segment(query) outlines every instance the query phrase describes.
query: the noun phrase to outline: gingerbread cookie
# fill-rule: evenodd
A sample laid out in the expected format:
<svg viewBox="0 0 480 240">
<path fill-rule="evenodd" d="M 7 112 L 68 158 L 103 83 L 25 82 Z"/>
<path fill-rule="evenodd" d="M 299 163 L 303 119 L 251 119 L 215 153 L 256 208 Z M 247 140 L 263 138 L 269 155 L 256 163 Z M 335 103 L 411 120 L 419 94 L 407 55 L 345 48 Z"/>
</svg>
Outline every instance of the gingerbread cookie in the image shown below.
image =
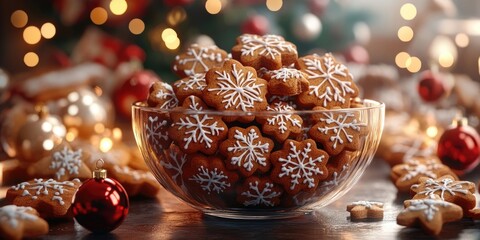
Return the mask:
<svg viewBox="0 0 480 240">
<path fill-rule="evenodd" d="M 463 216 L 463 212 L 461 207 L 451 203 L 442 200 L 438 198 L 429 198 L 425 199 L 417 199 L 405 201 L 405 208 L 397 217 L 397 224 L 404 226 L 411 227 L 421 226 L 427 234 L 438 235 L 441 231 L 444 223 L 456 221 L 460 220 Z"/>
<path fill-rule="evenodd" d="M 333 189 L 344 182 L 350 174 L 351 162 L 356 158 L 352 152 L 344 151 L 338 155 L 334 156 L 330 156 L 326 166 L 328 171 L 328 177 L 320 182 L 319 186 L 317 190 L 322 193 L 326 193 Z"/>
<path fill-rule="evenodd" d="M 369 201 L 358 201 L 354 202 L 350 203 L 352 204 L 347 205 L 347 211 L 350 212 L 350 219 L 353 221 L 368 219 L 372 219 L 379 220 L 383 219 L 384 214 L 383 203 L 379 202 Z"/>
<path fill-rule="evenodd" d="M 268 104 L 266 99 L 267 85 L 266 81 L 257 77 L 255 69 L 248 67 L 244 67 L 240 62 L 233 60 L 227 60 L 222 67 L 210 69 L 206 74 L 206 79 L 207 85 L 203 91 L 203 98 L 206 104 L 220 111 L 225 110 L 247 112 L 265 110 Z M 237 120 L 244 122 L 251 122 L 255 117 L 254 115 L 224 117 L 224 121 L 231 122 Z"/>
<path fill-rule="evenodd" d="M 252 176 L 245 179 L 244 183 L 238 187 L 237 192 L 237 201 L 245 207 L 262 208 L 269 208 L 279 206 L 281 200 L 280 198 L 283 192 L 282 186 L 277 186 L 277 184 L 270 180 L 268 177 L 260 178 Z"/>
<path fill-rule="evenodd" d="M 8 205 L 0 208 L 0 239 L 16 239 L 31 238 L 47 234 L 49 230 L 48 223 L 44 219 L 40 218 L 38 212 L 34 209 L 30 207 L 25 207 L 12 205 Z"/>
<path fill-rule="evenodd" d="M 181 104 L 184 100 L 184 99 L 191 95 L 194 95 L 201 98 L 202 96 L 202 91 L 206 86 L 205 73 L 195 73 L 197 74 L 190 75 L 173 83 L 173 90 L 176 96 L 180 102 Z"/>
<path fill-rule="evenodd" d="M 267 106 L 266 112 L 274 112 L 277 114 L 262 116 L 258 116 L 257 121 L 262 124 L 262 131 L 267 134 L 272 136 L 278 141 L 282 143 L 288 138 L 293 135 L 297 135 L 301 133 L 302 129 L 303 119 L 297 114 L 291 112 L 295 110 L 293 107 L 284 102 L 275 102 Z"/>
<path fill-rule="evenodd" d="M 160 189 L 160 185 L 149 171 L 140 170 L 136 170 L 131 168 L 127 166 L 114 166 L 109 173 L 111 172 L 111 175 L 120 182 L 127 192 L 129 197 L 140 196 L 149 197 L 154 198 Z"/>
<path fill-rule="evenodd" d="M 80 148 L 75 148 L 64 142 L 57 146 L 52 150 L 51 155 L 46 157 L 30 166 L 27 171 L 28 171 L 29 175 L 36 177 L 49 178 L 53 178 L 58 181 L 71 180 L 75 178 L 86 179 L 91 177 L 91 170 L 85 163 L 90 157 L 89 153 Z"/>
<path fill-rule="evenodd" d="M 480 220 L 480 208 L 473 208 L 475 209 L 471 209 L 466 212 L 464 212 L 464 216 L 467 218 L 469 218 L 473 220 Z"/>
<path fill-rule="evenodd" d="M 150 86 L 147 102 L 150 107 L 154 107 L 162 109 L 171 109 L 178 106 L 178 100 L 175 94 L 171 85 L 160 81 L 156 81 Z"/>
<path fill-rule="evenodd" d="M 361 121 L 359 117 L 359 113 L 351 111 L 345 112 L 339 109 L 336 111 L 323 112 L 315 115 L 318 121 L 309 131 L 309 136 L 320 143 L 330 155 L 336 155 L 345 150 L 357 151 L 361 146 L 361 142 L 360 137 L 366 134 L 366 130 L 367 124 Z M 312 110 L 324 110 L 322 107 L 316 107 Z"/>
<path fill-rule="evenodd" d="M 272 70 L 278 69 L 284 66 L 292 65 L 298 57 L 296 46 L 289 42 L 285 41 L 283 37 L 275 35 L 266 35 L 262 36 L 251 34 L 243 34 L 237 38 L 237 43 L 231 50 L 233 58 L 239 61 L 243 64 L 258 69 L 263 67 Z"/>
<path fill-rule="evenodd" d="M 348 108 L 350 104 L 350 99 L 355 98 L 359 92 L 358 88 L 353 81 L 350 73 L 346 66 L 336 61 L 332 55 L 328 53 L 321 57 L 317 55 L 309 55 L 298 59 L 295 65 L 296 68 L 306 73 L 307 74 L 310 85 L 308 90 L 301 93 L 297 98 L 299 103 L 304 106 L 320 106 L 329 109 L 335 107 Z"/>
<path fill-rule="evenodd" d="M 180 112 L 189 110 L 194 111 L 204 111 L 208 109 L 204 102 L 199 98 L 194 96 L 190 96 L 183 102 L 182 107 L 175 108 L 180 111 L 173 111 L 171 114 L 172 125 L 168 130 L 168 134 L 179 147 L 186 153 L 191 154 L 199 151 L 208 155 L 214 154 L 216 151 L 220 143 L 227 135 L 228 131 L 228 127 L 222 120 L 221 116 L 190 112 L 188 113 Z"/>
<path fill-rule="evenodd" d="M 185 186 L 192 197 L 200 202 L 217 206 L 223 206 L 233 200 L 228 200 L 228 195 L 233 194 L 237 182 L 239 178 L 236 172 L 227 170 L 224 165 L 223 160 L 215 156 L 206 157 L 200 154 L 199 154 L 192 157 L 184 166 L 182 175 Z"/>
<path fill-rule="evenodd" d="M 185 77 L 190 76 L 201 73 L 206 73 L 210 68 L 215 67 L 221 66 L 226 59 L 228 58 L 228 54 L 223 50 L 214 45 L 212 46 L 200 46 L 196 44 L 192 44 L 183 54 L 177 55 L 173 64 L 173 70 L 181 77 Z"/>
<path fill-rule="evenodd" d="M 327 153 L 322 150 L 316 148 L 316 144 L 312 139 L 309 139 L 299 142 L 292 140 L 287 140 L 284 142 L 283 149 L 272 153 L 270 159 L 274 168 L 271 173 L 271 177 L 273 181 L 282 185 L 287 193 L 293 195 L 303 190 L 308 191 L 314 191 L 318 186 L 320 181 L 324 179 L 328 176 L 328 172 L 326 166 L 329 157 Z"/>
<path fill-rule="evenodd" d="M 474 183 L 467 181 L 457 181 L 453 176 L 446 175 L 436 179 L 431 178 L 423 177 L 419 179 L 419 183 L 411 186 L 412 195 L 414 193 L 413 199 L 419 199 L 428 198 L 432 194 L 439 196 L 441 200 L 457 204 L 464 209 L 464 213 L 476 206 L 475 188 L 476 188 Z"/>
<path fill-rule="evenodd" d="M 267 172 L 270 168 L 270 164 L 269 157 L 274 145 L 273 141 L 270 139 L 262 136 L 262 133 L 255 125 L 247 128 L 233 127 L 229 129 L 228 138 L 220 144 L 220 153 L 226 157 L 225 162 L 227 168 L 231 170 L 237 170 L 244 176 L 250 176 L 257 171 L 262 172 Z"/>
<path fill-rule="evenodd" d="M 71 218 L 69 210 L 72 203 L 72 199 L 75 193 L 81 184 L 81 182 L 77 179 L 70 181 L 65 181 L 59 182 L 52 179 L 45 180 L 43 179 L 35 179 L 30 181 L 21 183 L 8 189 L 6 196 L 7 201 L 18 206 L 28 206 L 37 210 L 42 218 L 52 219 L 53 218 Z"/>
<path fill-rule="evenodd" d="M 447 166 L 442 164 L 439 159 L 433 156 L 428 158 L 421 158 L 417 157 L 406 163 L 397 165 L 392 168 L 391 173 L 391 178 L 397 188 L 401 192 L 409 192 L 411 186 L 418 183 L 421 177 L 427 177 L 435 179 L 439 178 L 446 175 L 452 175 L 456 181 L 458 178 L 452 170 Z"/>
<path fill-rule="evenodd" d="M 261 77 L 268 81 L 268 90 L 269 94 L 273 95 L 288 96 L 295 96 L 309 89 L 309 82 L 307 79 L 307 75 L 301 71 L 294 68 L 282 67 L 282 68 L 275 70 L 269 71 Z"/>
</svg>

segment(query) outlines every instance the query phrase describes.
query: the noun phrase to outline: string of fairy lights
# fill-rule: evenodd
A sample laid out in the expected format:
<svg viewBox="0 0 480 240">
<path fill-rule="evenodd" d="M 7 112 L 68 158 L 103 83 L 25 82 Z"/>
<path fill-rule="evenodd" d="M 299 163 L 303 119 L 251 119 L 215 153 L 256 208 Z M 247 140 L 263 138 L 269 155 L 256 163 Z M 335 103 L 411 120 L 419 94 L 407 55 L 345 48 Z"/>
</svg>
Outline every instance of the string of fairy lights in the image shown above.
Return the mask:
<svg viewBox="0 0 480 240">
<path fill-rule="evenodd" d="M 153 45 L 161 46 L 157 49 L 167 49 L 172 51 L 177 49 L 181 46 L 181 41 L 177 33 L 173 28 L 187 18 L 185 10 L 181 7 L 175 7 L 167 14 L 166 21 L 169 26 L 156 27 L 148 34 Z M 57 28 L 54 23 L 46 22 L 40 26 L 29 25 L 29 17 L 27 11 L 18 9 L 11 14 L 11 24 L 16 28 L 23 29 L 23 40 L 30 45 L 36 45 L 43 39 L 47 40 L 55 37 Z M 125 14 L 128 9 L 128 4 L 126 0 L 110 0 L 107 4 L 97 7 L 91 10 L 89 16 L 92 23 L 99 26 L 107 23 L 110 18 L 114 17 L 113 15 L 119 16 Z M 218 14 L 230 3 L 226 0 L 206 0 L 204 5 L 205 9 L 208 13 L 213 15 Z M 139 18 L 134 18 L 129 21 L 128 26 L 129 31 L 134 35 L 139 35 L 144 33 L 145 29 L 145 22 Z M 25 65 L 29 67 L 34 67 L 38 65 L 40 61 L 39 55 L 35 51 L 25 52 L 23 60 Z M 283 0 L 266 0 L 265 4 L 268 9 L 273 12 L 278 11 L 283 7 Z"/>
</svg>

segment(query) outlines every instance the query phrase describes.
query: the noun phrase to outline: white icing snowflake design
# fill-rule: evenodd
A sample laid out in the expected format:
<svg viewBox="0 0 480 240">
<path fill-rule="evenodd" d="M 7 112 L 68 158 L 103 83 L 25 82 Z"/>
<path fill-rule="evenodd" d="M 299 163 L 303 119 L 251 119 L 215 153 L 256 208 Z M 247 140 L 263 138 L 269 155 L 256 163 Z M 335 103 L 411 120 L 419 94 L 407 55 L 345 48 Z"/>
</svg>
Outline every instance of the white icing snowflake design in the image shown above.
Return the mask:
<svg viewBox="0 0 480 240">
<path fill-rule="evenodd" d="M 278 127 L 279 132 L 284 133 L 288 130 L 287 123 L 287 122 L 291 122 L 292 127 L 297 127 L 302 128 L 300 120 L 292 117 L 292 114 L 276 114 L 275 116 L 267 118 L 267 123 L 270 125 L 277 125 Z M 275 104 L 274 102 L 274 107 L 267 106 L 267 111 L 282 112 L 294 111 L 294 107 L 284 104 L 280 102 L 276 102 Z"/>
<path fill-rule="evenodd" d="M 192 64 L 190 69 L 185 69 L 184 71 L 186 75 L 192 75 L 196 74 L 195 69 L 198 64 L 202 70 L 198 73 L 204 73 L 209 70 L 209 66 L 204 61 L 207 60 L 216 62 L 221 63 L 225 60 L 221 54 L 213 51 L 219 49 L 215 46 L 203 47 L 198 47 L 198 45 L 195 45 L 189 48 L 188 48 L 184 58 L 177 56 L 176 59 L 179 65 L 186 65 L 190 63 Z M 174 64 L 173 68 L 176 72 L 178 70 L 178 66 Z"/>
<path fill-rule="evenodd" d="M 428 148 L 422 149 L 422 145 L 424 141 L 423 139 L 419 138 L 415 139 L 413 143 L 409 144 L 407 141 L 401 142 L 396 143 L 391 146 L 391 149 L 393 153 L 403 153 L 403 157 L 402 160 L 403 162 L 407 162 L 414 157 L 427 157 L 431 156 L 435 154 L 435 144 L 432 144 L 427 147 Z"/>
<path fill-rule="evenodd" d="M 321 163 L 326 156 L 322 155 L 316 158 L 313 158 L 309 155 L 312 150 L 311 147 L 312 147 L 310 143 L 307 143 L 305 148 L 298 150 L 296 145 L 292 142 L 289 143 L 291 147 L 289 154 L 286 159 L 284 158 L 279 158 L 279 162 L 282 163 L 281 173 L 278 175 L 280 178 L 286 176 L 291 178 L 291 184 L 290 189 L 293 190 L 297 184 L 305 184 L 306 182 L 308 188 L 315 188 L 315 181 L 312 175 L 320 175 L 324 174 L 316 164 Z"/>
<path fill-rule="evenodd" d="M 427 219 L 429 221 L 434 220 L 433 219 L 440 209 L 438 208 L 441 207 L 451 207 L 452 205 L 451 203 L 436 199 L 415 199 L 413 200 L 409 200 L 410 204 L 411 205 L 404 210 L 404 211 L 409 212 L 423 212 Z"/>
<path fill-rule="evenodd" d="M 181 185 L 183 185 L 183 181 L 181 177 L 183 173 L 183 167 L 187 160 L 187 155 L 182 153 L 183 154 L 179 154 L 179 151 L 171 150 L 169 152 L 169 162 L 161 161 L 160 162 L 161 165 L 165 168 L 171 170 L 175 172 L 175 174 L 169 176 L 176 182 L 181 181 Z"/>
<path fill-rule="evenodd" d="M 192 75 L 191 75 L 185 80 L 181 80 L 174 83 L 175 86 L 185 91 L 191 90 L 195 90 L 202 91 L 205 87 L 206 86 L 205 73 L 197 73 Z"/>
<path fill-rule="evenodd" d="M 233 69 L 231 72 L 221 71 L 214 71 L 218 76 L 216 79 L 218 88 L 209 88 L 208 92 L 216 92 L 216 95 L 222 95 L 222 103 L 225 103 L 225 109 L 233 109 L 245 111 L 252 110 L 255 106 L 255 102 L 262 102 L 264 101 L 261 96 L 262 91 L 261 88 L 266 86 L 263 84 L 257 84 L 257 78 L 255 78 L 252 71 L 244 71 L 243 69 L 237 70 L 237 64 L 233 64 Z"/>
<path fill-rule="evenodd" d="M 326 118 L 320 118 L 320 122 L 324 122 L 328 125 L 333 124 L 335 125 L 331 127 L 327 126 L 317 128 L 322 134 L 329 135 L 330 133 L 330 141 L 333 142 L 332 148 L 336 150 L 337 144 L 343 145 L 345 142 L 352 143 L 354 139 L 353 135 L 348 133 L 347 130 L 350 129 L 357 132 L 360 132 L 361 128 L 366 126 L 366 124 L 358 121 L 355 117 L 355 114 L 351 112 L 347 112 L 345 113 L 339 113 L 335 116 L 333 113 L 322 113 Z"/>
<path fill-rule="evenodd" d="M 319 99 L 323 100 L 323 107 L 327 107 L 329 102 L 333 101 L 338 102 L 345 103 L 346 99 L 345 98 L 347 94 L 354 94 L 355 92 L 351 81 L 342 81 L 340 78 L 348 77 L 347 67 L 342 64 L 336 64 L 333 58 L 330 54 L 326 54 L 324 58 L 324 65 L 319 58 L 310 59 L 308 58 L 302 59 L 307 67 L 305 71 L 308 75 L 308 80 L 320 80 L 319 84 L 310 85 L 308 95 L 315 95 Z M 321 90 L 323 86 L 326 86 L 325 91 Z"/>
<path fill-rule="evenodd" d="M 285 41 L 282 37 L 274 35 L 267 35 L 261 36 L 249 34 L 245 34 L 240 37 L 240 40 L 243 45 L 241 52 L 242 55 L 246 55 L 253 56 L 256 54 L 270 57 L 270 58 L 274 59 L 278 56 L 281 56 L 281 52 L 286 51 L 293 53 L 297 53 L 297 51 L 292 44 Z"/>
<path fill-rule="evenodd" d="M 228 176 L 224 175 L 223 171 L 220 171 L 216 168 L 210 171 L 203 166 L 198 167 L 198 173 L 188 179 L 194 181 L 199 184 L 200 184 L 201 188 L 209 194 L 213 191 L 218 194 L 224 191 L 226 188 L 231 186 L 231 184 L 227 182 Z"/>
<path fill-rule="evenodd" d="M 75 186 L 74 182 L 80 182 L 79 178 L 71 181 L 66 181 L 58 182 L 53 179 L 49 179 L 45 181 L 42 179 L 34 179 L 33 183 L 28 182 L 24 182 L 10 188 L 17 190 L 23 190 L 22 196 L 31 196 L 31 199 L 36 200 L 40 196 L 49 194 L 49 191 L 54 191 L 54 195 L 51 200 L 53 201 L 57 201 L 60 205 L 64 205 L 65 203 L 62 196 L 63 192 L 69 191 L 68 187 L 73 187 Z"/>
<path fill-rule="evenodd" d="M 39 217 L 35 215 L 28 212 L 26 211 L 33 211 L 34 209 L 30 207 L 25 207 L 13 205 L 6 205 L 8 206 L 1 207 L 0 210 L 0 221 L 3 222 L 7 222 L 10 227 L 15 229 L 19 227 L 19 220 L 36 221 Z"/>
<path fill-rule="evenodd" d="M 445 200 L 444 197 L 444 193 L 447 192 L 451 194 L 452 195 L 456 195 L 456 193 L 460 193 L 465 195 L 469 193 L 470 193 L 467 189 L 463 189 L 463 185 L 469 185 L 469 182 L 465 181 L 456 181 L 452 179 L 448 178 L 443 179 L 439 181 L 430 178 L 426 180 L 425 185 L 425 189 L 422 191 L 418 193 L 426 196 L 430 196 L 431 194 L 435 194 L 436 192 L 440 192 L 440 196 L 441 200 Z"/>
<path fill-rule="evenodd" d="M 402 169 L 402 170 L 407 173 L 399 180 L 403 181 L 407 181 L 412 179 L 418 176 L 424 176 L 435 179 L 437 178 L 437 174 L 434 171 L 442 167 L 442 164 L 430 159 L 431 160 L 428 160 L 424 163 L 418 162 L 420 161 L 413 160 L 409 163 L 404 165 Z"/>
<path fill-rule="evenodd" d="M 380 208 L 383 208 L 383 203 L 379 202 L 371 201 L 355 201 L 357 202 L 352 202 L 351 205 L 356 206 L 363 206 L 368 209 L 370 209 L 374 206 L 376 206 Z"/>
<path fill-rule="evenodd" d="M 251 171 L 254 165 L 254 162 L 263 166 L 266 166 L 266 159 L 265 155 L 269 150 L 269 143 L 262 143 L 259 136 L 256 131 L 252 128 L 247 135 L 244 134 L 240 131 L 236 129 L 234 137 L 236 140 L 234 146 L 226 148 L 228 151 L 234 153 L 240 152 L 240 155 L 231 158 L 231 164 L 234 165 L 241 166 L 247 170 L 247 171 Z"/>
<path fill-rule="evenodd" d="M 162 105 L 158 106 L 161 109 L 171 109 L 178 106 L 178 100 L 172 88 L 172 86 L 166 83 L 160 82 L 161 86 L 167 90 L 165 92 L 162 88 L 160 91 L 156 92 L 154 96 L 158 99 L 161 99 L 166 100 Z"/>
<path fill-rule="evenodd" d="M 265 186 L 261 191 L 259 188 L 259 183 L 260 182 L 256 181 L 254 183 L 250 182 L 249 185 L 249 190 L 241 193 L 242 196 L 246 196 L 248 200 L 244 201 L 243 204 L 245 206 L 255 206 L 264 205 L 269 207 L 273 207 L 274 203 L 272 199 L 280 196 L 281 194 L 280 192 L 272 191 L 272 189 L 274 185 L 272 183 L 266 182 Z"/>
<path fill-rule="evenodd" d="M 332 179 L 328 181 L 324 181 L 320 183 L 319 190 L 320 188 L 322 193 L 323 193 L 327 192 L 337 186 L 347 178 L 349 171 L 350 164 L 346 164 L 344 165 L 343 165 L 341 170 L 333 172 L 332 176 L 333 178 Z"/>
<path fill-rule="evenodd" d="M 74 151 L 65 146 L 61 151 L 54 152 L 52 155 L 52 159 L 49 168 L 56 170 L 55 174 L 57 179 L 59 179 L 66 174 L 67 170 L 70 175 L 79 175 L 79 169 L 82 164 L 82 149 Z"/>
<path fill-rule="evenodd" d="M 165 128 L 168 124 L 169 123 L 165 120 L 159 120 L 158 116 L 152 117 L 154 116 L 149 116 L 148 119 L 148 123 L 144 123 L 144 127 L 146 130 L 146 136 L 148 141 L 152 143 L 154 150 L 156 153 L 160 153 L 163 148 L 161 141 L 168 141 L 169 138 L 168 133 L 169 132 L 162 128 Z"/>
<path fill-rule="evenodd" d="M 174 123 L 174 125 L 178 126 L 178 130 L 184 129 L 188 130 L 185 133 L 186 137 L 183 139 L 185 143 L 184 148 L 187 149 L 192 141 L 196 143 L 205 143 L 207 148 L 211 148 L 213 141 L 210 136 L 219 136 L 220 132 L 225 131 L 225 127 L 219 127 L 217 121 L 211 122 L 208 121 L 215 119 L 206 114 L 190 114 L 182 118 L 177 122 Z M 192 97 L 190 97 L 192 103 L 189 107 L 190 110 L 198 111 L 202 111 L 203 107 Z"/>
<path fill-rule="evenodd" d="M 271 79 L 276 79 L 284 81 L 282 82 L 287 82 L 288 79 L 301 79 L 302 77 L 301 71 L 291 68 L 285 68 L 285 67 L 280 69 L 271 71 L 272 74 Z"/>
</svg>

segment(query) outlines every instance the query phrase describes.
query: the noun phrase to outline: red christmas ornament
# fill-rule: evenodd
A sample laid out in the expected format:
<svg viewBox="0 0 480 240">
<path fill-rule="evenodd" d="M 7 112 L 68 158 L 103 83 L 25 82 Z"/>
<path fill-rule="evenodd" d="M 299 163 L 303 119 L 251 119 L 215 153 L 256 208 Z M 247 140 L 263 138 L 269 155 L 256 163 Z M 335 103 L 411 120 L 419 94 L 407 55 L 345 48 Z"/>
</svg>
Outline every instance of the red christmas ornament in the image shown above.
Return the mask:
<svg viewBox="0 0 480 240">
<path fill-rule="evenodd" d="M 439 73 L 435 73 L 429 70 L 422 72 L 418 86 L 418 91 L 420 96 L 424 101 L 428 102 L 432 102 L 436 101 L 442 97 L 446 92 L 446 88 L 442 78 Z"/>
<path fill-rule="evenodd" d="M 116 109 L 119 114 L 127 119 L 131 119 L 131 107 L 134 102 L 148 99 L 149 90 L 150 86 L 156 81 L 161 81 L 159 77 L 154 73 L 150 71 L 146 71 L 142 70 L 135 73 L 130 79 L 126 81 L 115 91 L 114 96 L 114 101 Z"/>
<path fill-rule="evenodd" d="M 438 144 L 437 154 L 443 163 L 451 168 L 461 175 L 468 172 L 477 166 L 480 162 L 480 137 L 477 131 L 468 124 L 466 118 L 453 121 L 455 123 L 441 135 Z"/>
<path fill-rule="evenodd" d="M 93 177 L 82 184 L 75 195 L 72 207 L 75 220 L 83 227 L 95 233 L 104 233 L 112 231 L 122 223 L 128 214 L 129 204 L 129 199 L 125 190 L 121 184 L 115 180 L 107 177 L 107 171 L 101 168 L 103 164 L 103 160 L 99 160 L 97 163 L 97 168 L 93 173 Z"/>
<path fill-rule="evenodd" d="M 347 62 L 352 62 L 362 64 L 368 64 L 369 62 L 369 54 L 368 52 L 363 46 L 355 44 L 355 45 L 350 46 L 343 54 Z"/>
<path fill-rule="evenodd" d="M 308 4 L 310 11 L 318 16 L 322 15 L 328 7 L 330 0 L 309 0 Z"/>
<path fill-rule="evenodd" d="M 255 15 L 250 17 L 243 23 L 241 29 L 243 34 L 244 33 L 251 34 L 264 35 L 268 33 L 270 28 L 270 24 L 268 19 L 264 16 L 260 15 Z"/>
<path fill-rule="evenodd" d="M 126 62 L 130 61 L 135 60 L 142 62 L 144 62 L 146 57 L 145 51 L 143 49 L 136 45 L 132 44 L 130 44 L 123 49 L 120 55 L 120 62 Z"/>
</svg>

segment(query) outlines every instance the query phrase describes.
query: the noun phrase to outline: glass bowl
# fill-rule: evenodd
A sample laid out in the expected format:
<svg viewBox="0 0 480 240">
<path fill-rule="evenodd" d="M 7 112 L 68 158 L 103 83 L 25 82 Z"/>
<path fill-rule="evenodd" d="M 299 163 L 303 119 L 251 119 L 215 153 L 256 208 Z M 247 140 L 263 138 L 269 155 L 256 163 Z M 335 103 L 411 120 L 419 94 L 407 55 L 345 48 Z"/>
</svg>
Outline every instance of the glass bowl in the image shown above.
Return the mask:
<svg viewBox="0 0 480 240">
<path fill-rule="evenodd" d="M 357 101 L 351 108 L 327 110 L 301 110 L 278 112 L 267 111 L 247 112 L 221 111 L 207 110 L 201 111 L 178 108 L 166 110 L 150 107 L 144 102 L 135 102 L 132 107 L 133 120 L 132 125 L 136 141 L 149 168 L 162 186 L 177 197 L 193 207 L 213 216 L 237 219 L 275 219 L 292 217 L 311 212 L 316 208 L 323 207 L 342 196 L 354 186 L 372 160 L 380 141 L 384 123 L 385 104 L 366 99 Z M 301 132 L 288 135 L 288 139 L 283 141 L 275 136 L 275 132 L 266 134 L 263 128 L 267 120 L 283 117 L 296 116 L 301 118 Z M 219 148 L 201 152 L 189 148 L 194 144 L 204 142 L 205 147 L 214 145 Z M 212 126 L 202 125 L 205 119 L 223 119 L 227 124 Z M 203 136 L 198 132 L 198 128 L 204 128 L 204 133 L 214 133 L 210 138 Z M 261 155 L 266 149 L 260 150 L 265 144 L 270 145 L 269 155 Z M 233 119 L 251 119 L 255 120 L 245 123 Z M 286 131 L 294 131 L 293 126 L 287 126 Z M 318 136 L 321 131 L 328 136 L 323 138 Z M 226 131 L 223 135 L 218 131 Z M 334 141 L 337 145 L 332 149 Z M 231 130 L 227 135 L 227 128 Z"/>
</svg>

